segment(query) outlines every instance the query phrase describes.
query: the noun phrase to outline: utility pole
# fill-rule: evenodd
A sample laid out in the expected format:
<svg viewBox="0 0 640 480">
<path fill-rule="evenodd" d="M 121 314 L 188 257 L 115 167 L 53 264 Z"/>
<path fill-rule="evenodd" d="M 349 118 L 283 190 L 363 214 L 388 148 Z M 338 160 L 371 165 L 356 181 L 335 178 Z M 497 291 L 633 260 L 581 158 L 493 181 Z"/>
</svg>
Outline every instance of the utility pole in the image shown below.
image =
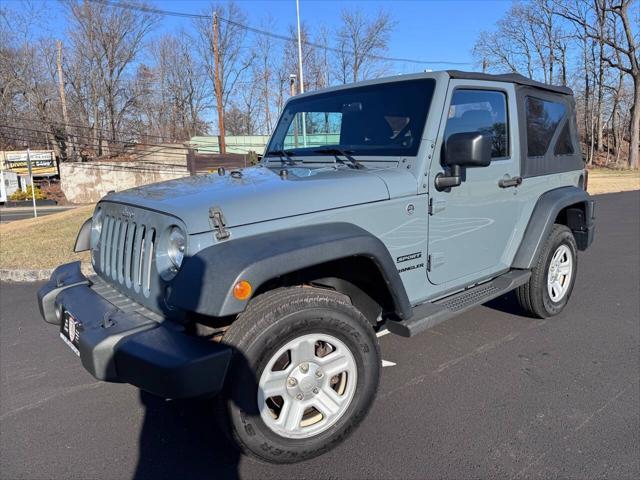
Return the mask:
<svg viewBox="0 0 640 480">
<path fill-rule="evenodd" d="M 224 118 L 222 94 L 222 90 L 219 73 L 219 56 L 218 33 L 218 21 L 217 12 L 214 12 L 213 19 L 214 65 L 214 84 L 217 101 L 220 152 L 222 154 L 226 154 L 225 130 L 224 123 Z"/>
<path fill-rule="evenodd" d="M 62 43 L 59 39 L 57 42 L 57 66 L 58 78 L 59 90 L 62 108 L 63 119 L 64 123 L 63 128 L 65 143 L 65 147 L 64 156 L 65 160 L 68 160 L 68 142 L 67 127 L 69 124 L 67 109 L 66 98 L 64 87 L 64 81 L 62 67 Z"/>
<path fill-rule="evenodd" d="M 297 33 L 298 53 L 298 67 L 300 94 L 304 93 L 304 83 L 302 61 L 302 47 L 301 34 L 300 17 L 299 0 L 296 0 Z M 306 148 L 306 116 L 304 112 L 302 112 L 302 126 L 303 144 Z"/>
</svg>

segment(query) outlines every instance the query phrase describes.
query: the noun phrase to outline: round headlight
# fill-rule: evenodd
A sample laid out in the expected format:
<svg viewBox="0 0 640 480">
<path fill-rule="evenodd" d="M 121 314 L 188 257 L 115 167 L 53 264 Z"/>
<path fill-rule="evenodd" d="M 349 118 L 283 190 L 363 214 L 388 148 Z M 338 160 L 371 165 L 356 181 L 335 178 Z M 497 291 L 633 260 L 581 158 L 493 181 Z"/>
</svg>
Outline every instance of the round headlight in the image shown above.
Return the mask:
<svg viewBox="0 0 640 480">
<path fill-rule="evenodd" d="M 186 236 L 182 229 L 176 226 L 171 228 L 169 235 L 167 254 L 176 270 L 180 267 L 183 260 L 186 248 Z"/>
<path fill-rule="evenodd" d="M 101 208 L 97 208 L 94 212 L 92 219 L 91 231 L 90 242 L 91 248 L 95 248 L 97 245 L 100 238 L 101 231 L 102 229 L 103 217 Z"/>
</svg>

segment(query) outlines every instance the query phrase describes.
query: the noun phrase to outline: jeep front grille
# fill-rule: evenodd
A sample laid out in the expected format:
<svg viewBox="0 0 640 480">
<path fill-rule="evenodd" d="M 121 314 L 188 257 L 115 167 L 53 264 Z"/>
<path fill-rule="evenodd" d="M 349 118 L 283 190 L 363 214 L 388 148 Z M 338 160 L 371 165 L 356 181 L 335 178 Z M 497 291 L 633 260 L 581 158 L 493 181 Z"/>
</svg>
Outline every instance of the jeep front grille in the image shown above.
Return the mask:
<svg viewBox="0 0 640 480">
<path fill-rule="evenodd" d="M 156 243 L 156 231 L 154 227 L 116 216 L 106 215 L 104 219 L 101 233 L 99 254 L 101 271 L 105 277 L 124 286 L 129 289 L 133 289 L 137 293 L 142 292 L 144 296 L 149 296 L 151 285 L 153 256 Z"/>
</svg>

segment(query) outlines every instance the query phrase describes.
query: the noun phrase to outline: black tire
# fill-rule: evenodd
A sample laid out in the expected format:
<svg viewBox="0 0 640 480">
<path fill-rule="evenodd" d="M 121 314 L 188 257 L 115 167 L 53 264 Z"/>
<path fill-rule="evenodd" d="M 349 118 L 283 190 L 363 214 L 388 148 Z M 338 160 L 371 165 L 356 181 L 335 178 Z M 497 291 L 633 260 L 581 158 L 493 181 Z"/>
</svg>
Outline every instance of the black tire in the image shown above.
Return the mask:
<svg viewBox="0 0 640 480">
<path fill-rule="evenodd" d="M 577 248 L 574 236 L 568 227 L 555 223 L 543 247 L 540 255 L 532 271 L 532 275 L 527 283 L 519 287 L 516 291 L 516 297 L 521 307 L 528 313 L 539 318 L 547 318 L 558 314 L 564 309 L 571 295 L 577 274 Z M 554 301 L 548 292 L 547 281 L 553 256 L 561 245 L 565 245 L 570 251 L 572 263 L 572 272 L 566 292 L 558 301 Z"/>
<path fill-rule="evenodd" d="M 224 336 L 224 342 L 234 347 L 236 351 L 229 373 L 226 391 L 221 397 L 222 409 L 226 426 L 233 439 L 244 452 L 271 463 L 293 463 L 317 456 L 333 448 L 343 441 L 366 416 L 375 396 L 379 381 L 381 361 L 377 339 L 373 330 L 366 319 L 351 303 L 348 297 L 334 291 L 308 287 L 290 287 L 267 292 L 253 299 L 245 310 L 230 327 Z M 267 363 L 288 342 L 307 334 L 324 334 L 339 339 L 352 353 L 357 369 L 357 378 L 355 392 L 343 415 L 330 427 L 314 436 L 302 439 L 283 437 L 267 426 L 261 416 L 257 405 L 258 383 Z"/>
</svg>

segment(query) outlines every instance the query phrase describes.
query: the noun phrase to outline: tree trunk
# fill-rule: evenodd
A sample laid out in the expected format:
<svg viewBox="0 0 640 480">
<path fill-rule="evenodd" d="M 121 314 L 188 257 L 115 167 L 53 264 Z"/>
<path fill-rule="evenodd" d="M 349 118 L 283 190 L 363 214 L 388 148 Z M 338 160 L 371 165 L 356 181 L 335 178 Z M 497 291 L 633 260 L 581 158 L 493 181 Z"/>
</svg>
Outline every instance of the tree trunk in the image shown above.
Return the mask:
<svg viewBox="0 0 640 480">
<path fill-rule="evenodd" d="M 606 142 L 607 147 L 606 148 L 605 165 L 607 166 L 609 165 L 610 157 L 610 134 L 611 130 L 610 128 L 606 128 Z M 604 125 L 606 126 L 610 122 L 608 122 Z"/>
<path fill-rule="evenodd" d="M 585 145 L 588 145 L 589 139 L 589 108 L 590 86 L 589 70 L 588 59 L 588 52 L 586 31 L 583 40 L 583 51 L 584 71 L 585 75 L 584 112 L 584 125 Z M 587 162 L 590 166 L 591 163 L 591 159 L 588 153 Z"/>
<path fill-rule="evenodd" d="M 596 117 L 597 124 L 596 125 L 596 133 L 597 136 L 596 141 L 596 151 L 602 151 L 603 147 L 603 126 L 602 111 L 604 83 L 604 74 L 603 45 L 600 41 L 599 52 L 597 96 Z"/>
<path fill-rule="evenodd" d="M 562 84 L 563 86 L 567 86 L 567 60 L 566 49 L 567 49 L 566 45 L 561 49 L 562 55 Z"/>
<path fill-rule="evenodd" d="M 619 151 L 621 147 L 620 137 L 619 112 L 619 106 L 621 93 L 624 86 L 624 72 L 621 70 L 619 70 L 618 82 L 618 86 L 613 97 L 613 102 L 611 119 L 611 123 L 612 133 L 614 145 L 614 150 L 616 154 L 616 158 L 619 158 Z"/>
<path fill-rule="evenodd" d="M 639 165 L 640 149 L 640 75 L 636 74 L 634 80 L 634 100 L 631 113 L 630 132 L 629 157 L 629 167 L 633 169 L 637 169 Z"/>
</svg>

